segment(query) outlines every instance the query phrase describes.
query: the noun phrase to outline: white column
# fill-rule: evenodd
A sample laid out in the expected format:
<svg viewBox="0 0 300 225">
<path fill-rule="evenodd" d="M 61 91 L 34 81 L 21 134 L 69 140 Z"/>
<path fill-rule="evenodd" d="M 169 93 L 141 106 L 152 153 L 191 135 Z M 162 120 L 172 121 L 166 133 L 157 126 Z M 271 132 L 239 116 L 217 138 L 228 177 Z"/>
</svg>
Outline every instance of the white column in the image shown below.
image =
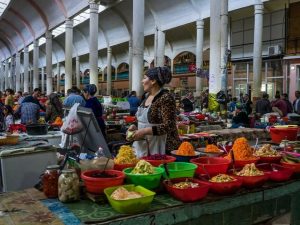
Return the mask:
<svg viewBox="0 0 300 225">
<path fill-rule="evenodd" d="M 31 92 L 33 92 L 34 86 L 33 87 L 34 77 L 34 69 L 32 68 L 30 72 L 30 88 Z"/>
<path fill-rule="evenodd" d="M 132 90 L 134 90 L 137 92 L 137 96 L 141 96 L 143 92 L 143 90 L 141 82 L 143 73 L 144 57 L 144 18 L 145 4 L 145 0 L 133 0 L 133 54 L 133 61 L 132 66 L 133 64 L 132 73 Z"/>
<path fill-rule="evenodd" d="M 107 95 L 111 95 L 112 83 L 112 72 L 111 68 L 112 58 L 112 51 L 110 47 L 108 47 L 107 50 Z"/>
<path fill-rule="evenodd" d="M 16 67 L 15 71 L 16 77 L 16 91 L 20 91 L 21 90 L 20 83 L 20 54 L 18 51 L 16 54 Z"/>
<path fill-rule="evenodd" d="M 262 43 L 263 23 L 263 11 L 264 7 L 262 1 L 260 0 L 255 0 L 255 11 L 254 32 L 254 37 L 253 58 L 253 82 L 252 95 L 253 99 L 260 97 L 260 92 L 262 81 L 261 71 L 262 65 Z"/>
<path fill-rule="evenodd" d="M 46 94 L 49 95 L 51 94 L 53 90 L 52 75 L 52 35 L 51 31 L 46 31 L 45 38 L 46 36 L 46 74 L 47 78 L 46 85 Z"/>
<path fill-rule="evenodd" d="M 43 94 L 45 91 L 45 78 L 44 67 L 42 67 L 41 70 L 41 87 L 42 85 L 41 90 Z"/>
<path fill-rule="evenodd" d="M 221 57 L 220 61 L 221 67 L 221 89 L 225 91 L 226 94 L 227 92 L 227 79 L 228 75 L 227 71 L 228 47 L 228 0 L 221 0 Z"/>
<path fill-rule="evenodd" d="M 95 3 L 95 0 L 90 0 L 90 5 L 89 3 L 90 9 L 90 19 L 89 26 L 90 30 L 89 37 L 89 57 L 90 77 L 90 84 L 95 84 L 98 88 L 98 13 L 99 5 Z"/>
<path fill-rule="evenodd" d="M 72 53 L 73 35 L 73 20 L 67 19 L 65 23 L 65 36 L 66 34 L 65 41 L 65 94 L 67 94 L 67 90 L 72 88 Z"/>
<path fill-rule="evenodd" d="M 220 1 L 218 0 L 211 0 L 210 3 L 210 59 L 209 64 L 210 62 L 209 69 L 210 67 L 209 74 L 209 110 L 214 111 L 218 110 L 219 105 L 216 100 L 216 95 L 221 89 L 220 63 L 220 36 L 221 38 L 220 29 L 221 29 L 220 24 Z"/>
<path fill-rule="evenodd" d="M 39 42 L 38 40 L 34 40 L 33 43 L 34 47 L 33 52 L 33 89 L 38 88 L 39 88 L 39 70 L 38 66 L 40 65 L 38 65 L 39 59 Z"/>
<path fill-rule="evenodd" d="M 196 21 L 197 34 L 196 45 L 196 68 L 202 68 L 203 60 L 203 49 L 204 31 L 204 21 L 201 19 L 200 19 Z M 196 88 L 197 96 L 199 96 L 203 88 L 203 85 L 204 79 L 196 76 Z M 173 61 L 172 64 L 173 66 Z"/>
<path fill-rule="evenodd" d="M 9 64 L 9 82 L 8 80 L 9 84 L 9 87 L 10 89 L 14 89 L 13 80 L 14 73 L 15 57 L 13 56 L 11 56 L 11 62 Z"/>
<path fill-rule="evenodd" d="M 57 85 L 56 89 L 57 87 L 57 92 L 60 92 L 60 64 L 61 63 L 57 62 Z"/>
<path fill-rule="evenodd" d="M 8 59 L 6 59 L 5 62 L 5 90 L 9 88 L 9 83 L 8 79 L 9 69 Z"/>
<path fill-rule="evenodd" d="M 129 82 L 129 91 L 132 91 L 132 64 L 133 60 L 132 62 L 133 58 L 132 45 L 132 39 L 130 39 L 129 42 L 129 54 L 128 52 L 129 57 L 128 55 L 129 61 L 129 72 L 128 70 L 129 74 L 128 76 Z"/>
<path fill-rule="evenodd" d="M 160 67 L 164 66 L 164 62 L 165 48 L 165 32 L 164 32 L 157 26 L 156 25 L 155 40 L 155 52 L 154 65 Z"/>
<path fill-rule="evenodd" d="M 80 90 L 80 63 L 79 56 L 76 56 L 76 85 Z"/>
<path fill-rule="evenodd" d="M 29 66 L 29 56 L 28 49 L 27 45 L 24 49 L 24 54 L 23 58 L 24 62 L 23 60 L 24 66 L 24 92 L 29 92 L 29 76 L 28 72 Z"/>
</svg>

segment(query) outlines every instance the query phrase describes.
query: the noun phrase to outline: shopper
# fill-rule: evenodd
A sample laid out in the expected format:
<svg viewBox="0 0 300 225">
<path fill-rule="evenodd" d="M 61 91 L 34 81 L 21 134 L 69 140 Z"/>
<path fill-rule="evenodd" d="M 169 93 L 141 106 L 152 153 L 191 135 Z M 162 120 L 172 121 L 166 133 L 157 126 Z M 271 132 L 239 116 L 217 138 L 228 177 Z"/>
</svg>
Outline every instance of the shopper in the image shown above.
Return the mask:
<svg viewBox="0 0 300 225">
<path fill-rule="evenodd" d="M 270 102 L 268 98 L 269 98 L 269 95 L 267 93 L 263 93 L 262 99 L 258 100 L 256 104 L 256 113 L 261 116 L 262 116 L 267 113 L 270 113 L 271 111 L 271 106 Z"/>
<path fill-rule="evenodd" d="M 287 93 L 283 93 L 282 95 L 282 99 L 286 102 L 287 108 L 287 113 L 293 113 L 293 106 L 291 102 L 290 102 L 288 98 L 288 94 Z"/>
<path fill-rule="evenodd" d="M 14 91 L 11 89 L 6 89 L 5 93 L 6 91 L 5 105 L 8 105 L 12 107 L 14 106 Z"/>
<path fill-rule="evenodd" d="M 40 104 L 39 99 L 40 95 L 41 97 L 41 92 L 40 88 L 35 88 L 32 94 L 33 95 L 30 95 L 24 98 L 25 99 L 21 102 L 23 103 L 27 103 L 29 102 L 37 104 L 40 108 L 41 110 L 45 111 L 45 106 Z"/>
<path fill-rule="evenodd" d="M 46 104 L 46 109 L 45 120 L 51 122 L 51 123 L 54 122 L 57 117 L 63 117 L 63 113 L 62 104 L 57 94 L 53 93 L 49 95 L 49 99 L 47 105 Z"/>
<path fill-rule="evenodd" d="M 87 108 L 91 108 L 95 116 L 104 138 L 106 138 L 106 128 L 104 120 L 102 116 L 103 114 L 103 108 L 97 97 L 93 96 L 97 93 L 97 89 L 96 85 L 92 84 L 89 84 L 85 86 L 83 90 L 83 94 L 86 101 L 85 106 Z"/>
<path fill-rule="evenodd" d="M 84 98 L 80 95 L 81 93 L 79 89 L 75 86 L 74 85 L 71 89 L 67 90 L 68 96 L 64 99 L 63 104 L 64 107 L 71 108 L 75 103 L 79 103 L 80 105 L 80 106 L 84 107 L 86 103 L 85 102 Z"/>
<path fill-rule="evenodd" d="M 293 103 L 294 112 L 298 114 L 300 114 L 300 91 L 295 91 L 295 96 L 296 98 Z"/>
<path fill-rule="evenodd" d="M 236 106 L 236 108 L 233 114 L 234 114 L 233 118 L 232 119 L 232 127 L 230 128 L 237 128 L 242 126 L 243 127 L 248 127 L 249 125 L 249 120 L 248 116 L 246 112 L 241 109 L 243 109 L 243 105 L 241 103 L 237 103 Z"/>
<path fill-rule="evenodd" d="M 272 111 L 280 113 L 279 114 L 279 115 L 285 117 L 287 114 L 288 108 L 287 104 L 284 100 L 280 98 L 280 95 L 276 95 L 275 98 L 275 100 L 271 103 Z"/>
<path fill-rule="evenodd" d="M 127 99 L 130 105 L 130 114 L 131 116 L 135 116 L 135 115 L 140 104 L 140 100 L 136 95 L 136 91 L 132 91 L 130 95 L 129 95 Z"/>
<path fill-rule="evenodd" d="M 10 105 L 6 105 L 3 107 L 3 111 L 5 119 L 5 130 L 8 130 L 11 124 L 14 124 L 14 120 L 13 111 L 12 107 Z"/>
<path fill-rule="evenodd" d="M 170 82 L 172 78 L 170 70 L 166 67 L 155 67 L 148 70 L 144 76 L 142 83 L 144 90 L 146 93 L 136 114 L 138 122 L 138 128 L 133 125 L 128 130 L 133 133 L 131 138 L 135 141 L 133 145 L 136 150 L 137 157 L 140 158 L 147 155 L 149 150 L 151 155 L 156 154 L 161 154 L 170 153 L 170 151 L 177 149 L 180 143 L 176 125 L 176 104 L 174 98 L 168 90 L 163 89 L 164 85 Z"/>
<path fill-rule="evenodd" d="M 248 114 L 246 115 L 250 115 L 252 112 L 252 103 L 251 99 L 250 99 L 248 94 L 245 94 L 243 98 L 244 99 L 243 104 L 243 110 Z"/>
</svg>

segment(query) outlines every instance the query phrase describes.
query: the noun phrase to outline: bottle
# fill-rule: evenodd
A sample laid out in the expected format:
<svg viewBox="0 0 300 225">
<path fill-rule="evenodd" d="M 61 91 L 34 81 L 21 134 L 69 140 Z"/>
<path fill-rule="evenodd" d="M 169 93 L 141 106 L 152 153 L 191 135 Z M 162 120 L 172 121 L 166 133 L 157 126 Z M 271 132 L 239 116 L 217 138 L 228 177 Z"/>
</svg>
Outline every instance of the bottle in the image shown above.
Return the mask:
<svg viewBox="0 0 300 225">
<path fill-rule="evenodd" d="M 58 197 L 61 202 L 69 202 L 78 201 L 80 198 L 79 183 L 79 179 L 75 170 L 71 169 L 66 169 L 68 170 L 62 170 L 62 172 L 58 180 Z"/>
<path fill-rule="evenodd" d="M 49 165 L 51 166 L 47 166 L 46 170 L 43 176 L 43 191 L 45 195 L 49 198 L 57 198 L 58 196 L 58 187 L 59 169 L 59 165 Z"/>
<path fill-rule="evenodd" d="M 103 148 L 102 149 L 101 145 L 95 153 L 95 158 L 105 157 L 103 156 L 105 156 Z"/>
</svg>

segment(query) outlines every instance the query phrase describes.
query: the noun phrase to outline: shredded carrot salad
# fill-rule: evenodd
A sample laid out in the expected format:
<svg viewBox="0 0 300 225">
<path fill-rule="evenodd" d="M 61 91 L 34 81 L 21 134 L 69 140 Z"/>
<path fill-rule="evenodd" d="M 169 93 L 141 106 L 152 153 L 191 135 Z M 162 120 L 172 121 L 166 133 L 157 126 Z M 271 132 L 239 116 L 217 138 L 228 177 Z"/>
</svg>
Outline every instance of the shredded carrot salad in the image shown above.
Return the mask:
<svg viewBox="0 0 300 225">
<path fill-rule="evenodd" d="M 205 149 L 205 152 L 212 152 L 219 153 L 220 151 L 220 150 L 216 145 L 212 144 L 208 144 Z"/>
<path fill-rule="evenodd" d="M 192 144 L 186 141 L 182 143 L 176 152 L 177 155 L 190 156 L 194 156 L 195 154 L 195 150 Z"/>
<path fill-rule="evenodd" d="M 248 143 L 247 139 L 243 137 L 236 139 L 233 146 L 231 151 L 233 151 L 235 159 L 236 160 L 248 160 L 255 159 L 258 157 L 253 156 L 253 150 L 249 144 Z M 231 159 L 231 154 L 228 154 L 225 158 Z"/>
</svg>

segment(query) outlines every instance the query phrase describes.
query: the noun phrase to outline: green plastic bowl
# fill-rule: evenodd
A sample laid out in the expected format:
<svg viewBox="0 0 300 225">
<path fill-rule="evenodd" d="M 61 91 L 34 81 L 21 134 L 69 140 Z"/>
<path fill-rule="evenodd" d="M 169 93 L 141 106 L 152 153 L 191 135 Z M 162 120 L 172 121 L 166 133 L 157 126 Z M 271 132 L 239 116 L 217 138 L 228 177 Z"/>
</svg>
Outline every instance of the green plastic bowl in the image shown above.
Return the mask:
<svg viewBox="0 0 300 225">
<path fill-rule="evenodd" d="M 132 184 L 130 185 L 116 186 L 104 189 L 104 192 L 112 208 L 118 212 L 128 214 L 132 214 L 141 212 L 148 208 L 153 200 L 154 197 L 156 193 L 149 190 L 141 186 L 136 186 Z M 134 199 L 126 200 L 117 200 L 113 199 L 109 196 L 119 187 L 123 187 L 129 191 L 133 191 L 141 193 L 144 197 Z"/>
<path fill-rule="evenodd" d="M 198 166 L 192 163 L 180 162 L 171 162 L 173 163 L 168 163 L 166 164 L 169 172 L 169 177 L 167 177 L 165 171 L 162 177 L 172 179 L 174 178 L 189 177 L 194 177 L 195 172 Z M 163 166 L 165 165 L 160 165 L 161 168 L 165 167 Z"/>
<path fill-rule="evenodd" d="M 123 170 L 123 171 L 126 175 L 126 180 L 128 183 L 132 183 L 136 185 L 140 185 L 148 189 L 154 189 L 158 187 L 159 187 L 161 177 L 164 172 L 164 168 L 154 167 L 155 172 L 154 174 L 144 175 L 137 174 L 133 174 L 130 172 L 134 169 L 132 168 L 128 168 Z"/>
</svg>

